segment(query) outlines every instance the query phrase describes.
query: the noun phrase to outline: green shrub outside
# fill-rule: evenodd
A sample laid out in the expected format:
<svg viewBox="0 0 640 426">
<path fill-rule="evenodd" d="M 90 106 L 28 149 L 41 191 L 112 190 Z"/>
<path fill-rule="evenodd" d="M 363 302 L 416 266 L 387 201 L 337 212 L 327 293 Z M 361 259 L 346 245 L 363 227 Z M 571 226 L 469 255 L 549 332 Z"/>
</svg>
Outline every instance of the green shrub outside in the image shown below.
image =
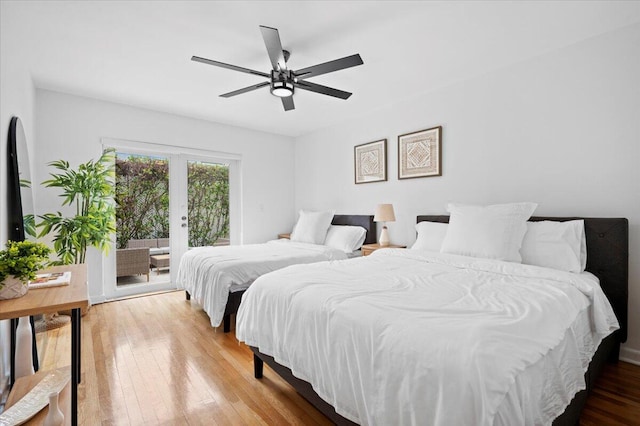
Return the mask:
<svg viewBox="0 0 640 426">
<path fill-rule="evenodd" d="M 130 239 L 169 238 L 169 177 L 168 160 L 149 157 L 131 156 L 127 158 L 116 158 L 116 214 L 117 248 L 126 248 Z M 208 163 L 188 162 L 188 207 L 189 247 L 213 245 L 222 238 L 228 238 L 229 230 L 229 173 L 228 166 Z"/>
</svg>

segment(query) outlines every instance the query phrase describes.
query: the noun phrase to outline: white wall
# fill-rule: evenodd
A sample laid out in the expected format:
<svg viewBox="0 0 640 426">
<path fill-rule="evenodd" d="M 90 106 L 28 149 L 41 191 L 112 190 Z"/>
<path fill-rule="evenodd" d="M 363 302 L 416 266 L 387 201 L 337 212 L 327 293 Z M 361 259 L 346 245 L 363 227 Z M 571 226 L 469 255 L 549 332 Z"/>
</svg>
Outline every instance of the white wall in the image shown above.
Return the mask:
<svg viewBox="0 0 640 426">
<path fill-rule="evenodd" d="M 23 124 L 28 145 L 29 152 L 33 153 L 35 121 L 34 107 L 35 90 L 30 74 L 19 57 L 26 53 L 21 51 L 21 44 L 15 35 L 19 33 L 16 28 L 25 22 L 9 19 L 5 10 L 6 4 L 0 1 L 0 50 L 2 54 L 0 65 L 0 156 L 0 205 L 0 247 L 4 248 L 8 237 L 7 177 L 7 150 L 8 132 L 10 121 L 13 116 L 18 116 Z M 0 396 L 9 374 L 9 320 L 0 322 Z"/>
<path fill-rule="evenodd" d="M 388 225 L 392 242 L 410 244 L 415 240 L 414 223 L 417 214 L 443 214 L 448 201 L 486 204 L 524 200 L 538 202 L 537 215 L 612 217 L 627 217 L 630 222 L 630 323 L 629 338 L 623 354 L 640 362 L 640 36 L 640 25 L 635 25 L 430 93 L 422 94 L 402 104 L 382 106 L 378 112 L 349 123 L 299 138 L 296 142 L 295 204 L 297 208 L 333 208 L 342 213 L 372 213 L 377 203 L 394 203 L 397 221 Z M 438 125 L 443 125 L 443 176 L 399 181 L 397 177 L 397 135 Z M 354 185 L 354 145 L 388 138 L 388 182 Z"/>
<path fill-rule="evenodd" d="M 262 242 L 275 238 L 279 232 L 288 232 L 294 219 L 293 198 L 293 159 L 294 155 L 293 140 L 288 137 L 264 133 L 107 102 L 44 90 L 36 90 L 36 110 L 38 119 L 36 153 L 34 161 L 34 182 L 38 183 L 47 179 L 50 171 L 46 165 L 49 161 L 65 159 L 73 166 L 99 157 L 101 153 L 101 138 L 121 139 L 239 154 L 241 158 L 242 178 L 242 243 Z M 55 189 L 34 185 L 34 194 L 38 214 L 60 210 L 61 199 Z M 93 303 L 103 299 L 102 260 L 97 256 L 89 256 L 89 292 Z M 112 267 L 109 262 L 104 262 L 104 268 Z"/>
</svg>

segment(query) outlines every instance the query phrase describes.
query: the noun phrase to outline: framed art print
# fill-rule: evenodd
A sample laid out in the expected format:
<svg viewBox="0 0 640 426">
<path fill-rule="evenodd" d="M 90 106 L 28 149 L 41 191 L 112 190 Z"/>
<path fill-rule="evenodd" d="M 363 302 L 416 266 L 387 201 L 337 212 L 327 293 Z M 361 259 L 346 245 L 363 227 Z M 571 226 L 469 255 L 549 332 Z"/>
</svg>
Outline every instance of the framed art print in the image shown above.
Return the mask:
<svg viewBox="0 0 640 426">
<path fill-rule="evenodd" d="M 441 165 L 442 159 L 441 139 L 442 135 L 442 126 L 427 129 L 398 136 L 398 178 L 403 179 L 423 177 L 442 176 L 442 169 Z"/>
<path fill-rule="evenodd" d="M 359 145 L 354 147 L 355 163 L 355 184 L 384 181 L 387 180 L 386 149 L 387 139 L 384 139 Z"/>
</svg>

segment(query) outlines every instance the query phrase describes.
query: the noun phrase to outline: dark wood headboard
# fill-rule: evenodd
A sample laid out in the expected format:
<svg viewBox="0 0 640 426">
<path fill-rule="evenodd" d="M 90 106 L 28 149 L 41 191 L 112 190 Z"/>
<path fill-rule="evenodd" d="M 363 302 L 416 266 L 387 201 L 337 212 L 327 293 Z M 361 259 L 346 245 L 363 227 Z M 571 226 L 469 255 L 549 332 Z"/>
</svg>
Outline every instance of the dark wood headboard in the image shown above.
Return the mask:
<svg viewBox="0 0 640 426">
<path fill-rule="evenodd" d="M 372 215 L 334 215 L 332 222 L 333 225 L 344 225 L 359 226 L 363 227 L 367 231 L 365 240 L 363 244 L 371 244 L 377 242 L 377 228 L 376 224 L 373 220 L 374 216 Z"/>
<path fill-rule="evenodd" d="M 609 300 L 620 324 L 620 329 L 614 333 L 620 342 L 625 342 L 627 338 L 628 316 L 628 259 L 629 255 L 628 240 L 628 220 L 624 218 L 592 218 L 570 217 L 535 217 L 530 217 L 530 221 L 541 221 L 545 220 L 556 221 L 584 220 L 587 244 L 587 261 L 586 270 L 599 278 L 601 287 Z M 449 216 L 443 215 L 437 216 L 426 215 L 417 217 L 417 222 L 427 221 L 445 223 L 449 223 Z"/>
</svg>

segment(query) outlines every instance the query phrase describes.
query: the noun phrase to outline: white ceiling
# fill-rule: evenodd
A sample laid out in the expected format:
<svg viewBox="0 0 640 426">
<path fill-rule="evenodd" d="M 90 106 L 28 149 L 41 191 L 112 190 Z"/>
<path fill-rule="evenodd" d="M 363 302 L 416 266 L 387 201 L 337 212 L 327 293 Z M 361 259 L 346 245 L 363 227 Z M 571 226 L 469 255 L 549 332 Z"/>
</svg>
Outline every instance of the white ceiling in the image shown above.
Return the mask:
<svg viewBox="0 0 640 426">
<path fill-rule="evenodd" d="M 303 135 L 454 82 L 472 77 L 640 21 L 640 2 L 362 2 L 277 2 L 257 1 L 245 2 L 129 1 L 115 2 L 83 1 L 3 2 L 2 12 L 11 15 L 3 17 L 23 24 L 12 26 L 12 39 L 20 40 L 26 62 L 37 87 L 65 92 L 259 130 L 291 136 Z M 295 111 L 285 112 L 278 98 L 271 96 L 267 88 L 227 99 L 217 95 L 261 82 L 263 78 L 189 61 L 195 55 L 267 72 L 270 64 L 258 25 L 278 27 L 284 48 L 291 51 L 290 68 L 297 69 L 358 53 L 363 57 L 364 65 L 310 79 L 315 82 L 355 93 L 346 101 L 304 91 L 295 92 Z"/>
</svg>

